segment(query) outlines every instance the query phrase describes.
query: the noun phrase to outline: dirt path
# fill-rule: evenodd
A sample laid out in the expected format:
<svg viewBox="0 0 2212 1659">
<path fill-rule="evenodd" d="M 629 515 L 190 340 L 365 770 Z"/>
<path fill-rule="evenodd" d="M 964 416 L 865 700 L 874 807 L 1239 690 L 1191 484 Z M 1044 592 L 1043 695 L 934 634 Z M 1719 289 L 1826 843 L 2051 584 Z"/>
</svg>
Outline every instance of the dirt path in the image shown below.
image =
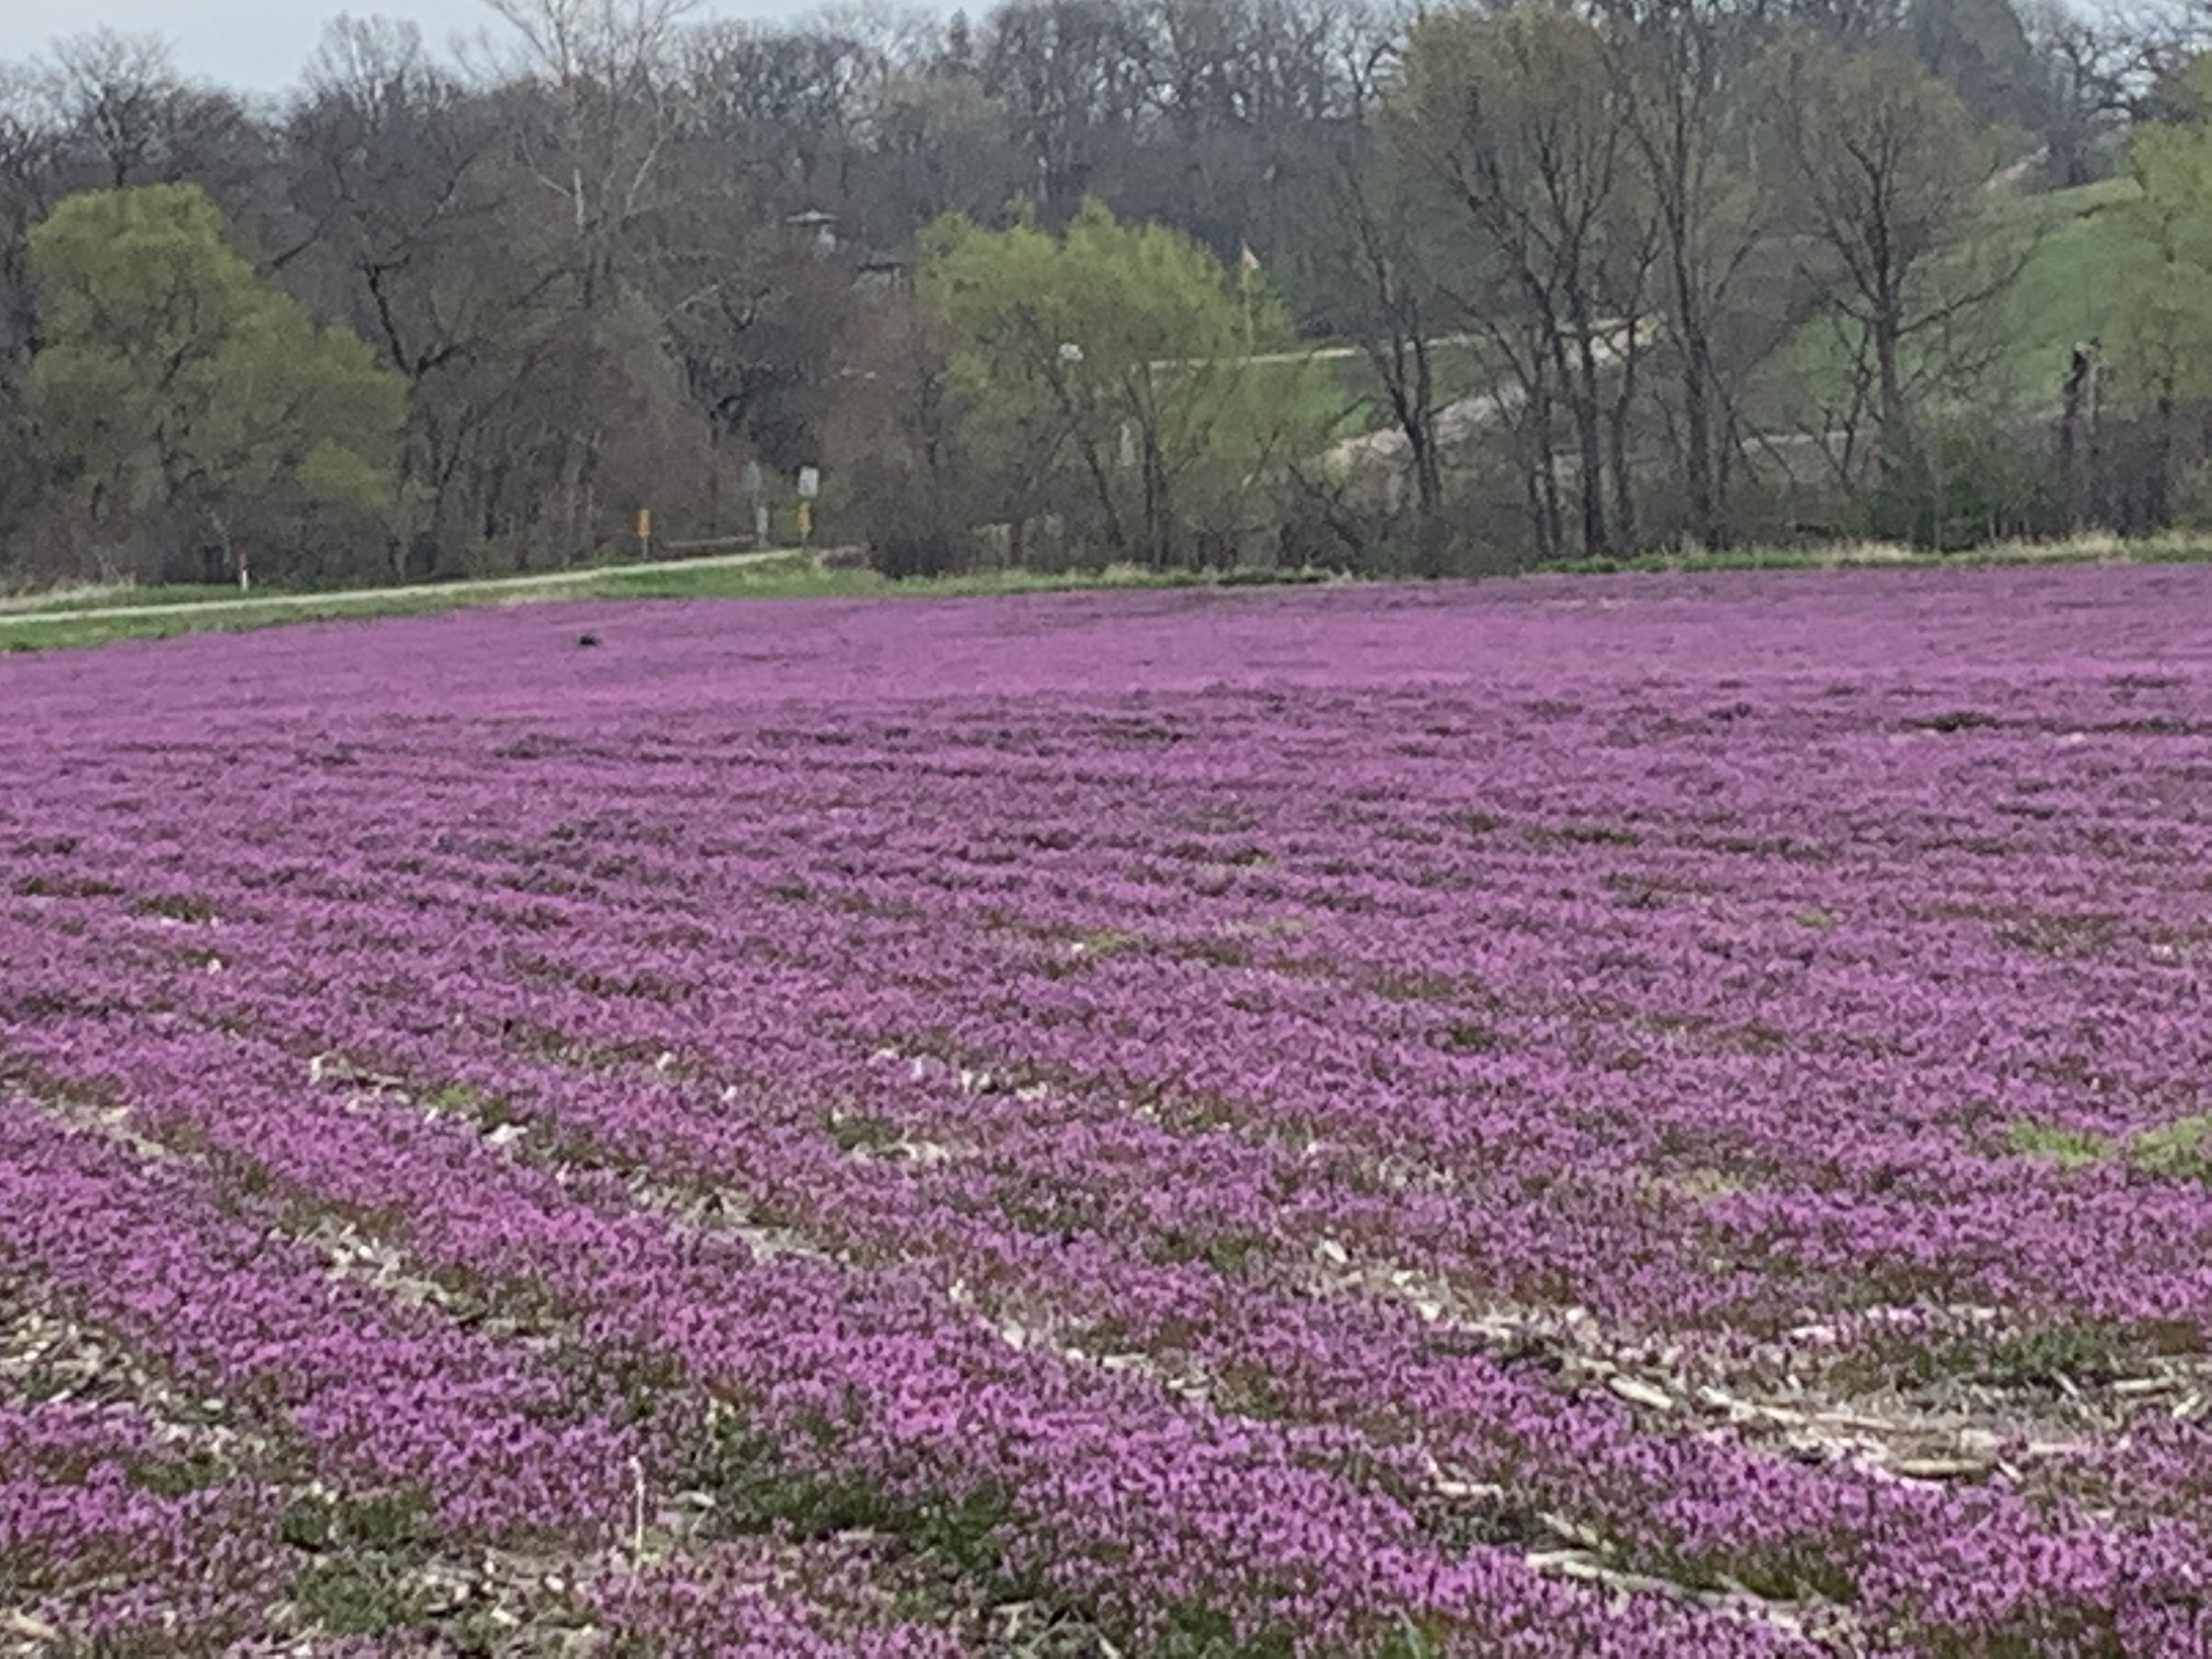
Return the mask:
<svg viewBox="0 0 2212 1659">
<path fill-rule="evenodd" d="M 1522 386 L 1508 382 L 1489 391 L 1475 393 L 1442 405 L 1434 411 L 1432 423 L 1435 441 L 1443 447 L 1462 445 L 1519 408 L 1526 395 Z M 1408 444 L 1403 431 L 1393 424 L 1338 441 L 1327 453 L 1323 460 L 1334 476 L 1341 477 L 1364 466 L 1404 465 Z M 1593 342 L 1598 363 L 1609 368 L 1620 352 L 1615 338 L 1610 336 Z"/>
<path fill-rule="evenodd" d="M 224 613 L 247 611 L 379 603 L 428 597 L 493 595 L 588 583 L 610 575 L 647 574 L 708 568 L 737 568 L 789 557 L 787 549 L 681 560 L 672 560 L 489 580 L 302 593 L 284 593 L 222 600 L 198 600 L 152 605 L 0 610 L 0 626 Z"/>
</svg>

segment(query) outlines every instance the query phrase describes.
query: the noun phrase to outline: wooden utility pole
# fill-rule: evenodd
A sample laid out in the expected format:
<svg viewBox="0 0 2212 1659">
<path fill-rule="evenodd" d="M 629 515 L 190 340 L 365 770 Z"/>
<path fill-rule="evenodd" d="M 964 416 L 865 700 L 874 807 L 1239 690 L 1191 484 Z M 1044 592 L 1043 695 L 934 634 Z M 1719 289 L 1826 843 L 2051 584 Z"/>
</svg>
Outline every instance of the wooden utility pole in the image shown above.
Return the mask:
<svg viewBox="0 0 2212 1659">
<path fill-rule="evenodd" d="M 2097 487 L 2100 353 L 2099 342 L 2094 338 L 2075 346 L 2063 389 L 2062 410 L 2058 437 L 2059 469 L 2069 529 L 2083 529 L 2096 515 L 2091 509 Z"/>
</svg>

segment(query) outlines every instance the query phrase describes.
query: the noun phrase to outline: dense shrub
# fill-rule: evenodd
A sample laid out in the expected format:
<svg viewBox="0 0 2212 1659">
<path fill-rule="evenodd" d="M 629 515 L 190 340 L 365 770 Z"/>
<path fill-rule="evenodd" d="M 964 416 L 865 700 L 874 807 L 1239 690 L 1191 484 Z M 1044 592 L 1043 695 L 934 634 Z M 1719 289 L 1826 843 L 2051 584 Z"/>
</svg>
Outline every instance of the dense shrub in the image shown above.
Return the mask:
<svg viewBox="0 0 2212 1659">
<path fill-rule="evenodd" d="M 2064 527 L 2064 514 L 2048 460 L 2039 447 L 1994 425 L 1973 427 L 1955 424 L 1912 434 L 1892 446 L 1864 505 L 1868 530 L 1875 538 L 1937 551 L 1959 551 L 2001 540 L 2058 534 Z"/>
</svg>

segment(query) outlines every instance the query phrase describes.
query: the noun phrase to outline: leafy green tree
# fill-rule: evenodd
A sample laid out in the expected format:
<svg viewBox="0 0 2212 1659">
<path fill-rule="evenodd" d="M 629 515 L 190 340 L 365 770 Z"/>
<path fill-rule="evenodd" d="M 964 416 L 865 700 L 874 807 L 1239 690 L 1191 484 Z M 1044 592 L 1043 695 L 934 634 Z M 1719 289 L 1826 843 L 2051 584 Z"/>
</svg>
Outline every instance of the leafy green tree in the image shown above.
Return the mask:
<svg viewBox="0 0 2212 1659">
<path fill-rule="evenodd" d="M 261 282 L 247 261 L 226 244 L 222 216 L 198 185 L 172 185 L 84 193 L 64 199 L 29 234 L 29 256 L 43 340 L 27 375 L 26 400 L 40 441 L 85 499 L 102 534 L 168 536 L 194 526 L 200 547 L 234 568 L 245 552 L 240 526 L 270 524 L 274 513 L 309 507 L 373 519 L 394 508 L 405 406 L 404 381 L 375 364 L 366 344 L 342 329 L 319 327 L 295 301 Z"/>
<path fill-rule="evenodd" d="M 958 216 L 939 222 L 927 239 L 923 295 L 942 318 L 972 453 L 993 462 L 1006 517 L 1015 521 L 1071 507 L 1089 523 L 1108 555 L 1164 568 L 1195 557 L 1229 554 L 1242 538 L 1272 522 L 1277 489 L 1291 463 L 1312 452 L 1328 420 L 1317 374 L 1297 353 L 1281 310 L 1248 268 L 1235 283 L 1207 250 L 1163 225 L 1121 225 L 1102 204 L 1086 202 L 1062 237 L 1027 219 L 995 232 Z"/>
<path fill-rule="evenodd" d="M 2155 451 L 2149 517 L 2161 522 L 2169 516 L 2178 410 L 2212 397 L 2212 120 L 2201 114 L 2179 120 L 2146 123 L 2136 132 L 2129 152 L 2140 197 L 2118 209 L 2120 222 L 2152 258 L 2139 269 L 2124 305 L 2126 325 L 2116 364 L 2124 403 L 2149 418 Z M 2198 59 L 2179 78 L 2179 107 L 2212 110 L 2212 58 Z"/>
</svg>

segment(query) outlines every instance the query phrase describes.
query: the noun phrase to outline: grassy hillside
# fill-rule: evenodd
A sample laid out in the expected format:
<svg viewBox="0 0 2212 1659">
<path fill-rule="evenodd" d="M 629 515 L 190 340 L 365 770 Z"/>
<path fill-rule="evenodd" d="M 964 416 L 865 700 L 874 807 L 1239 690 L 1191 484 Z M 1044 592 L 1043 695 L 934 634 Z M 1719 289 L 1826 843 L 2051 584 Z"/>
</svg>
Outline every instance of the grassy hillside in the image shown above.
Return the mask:
<svg viewBox="0 0 2212 1659">
<path fill-rule="evenodd" d="M 2122 179 L 2026 199 L 2014 205 L 2017 214 L 2034 225 L 2039 236 L 2028 262 L 2004 306 L 2015 370 L 2030 386 L 2046 387 L 2053 408 L 2074 343 L 2091 337 L 2100 337 L 2108 356 L 2119 349 L 2126 332 L 2128 306 L 2154 270 L 2151 252 L 2124 228 L 2114 209 L 2135 200 L 2139 192 L 2132 179 Z"/>
<path fill-rule="evenodd" d="M 2131 307 L 2151 271 L 2150 252 L 2131 236 L 2115 211 L 2138 194 L 2133 179 L 2121 178 L 2071 190 L 2001 198 L 1994 203 L 1984 234 L 1942 273 L 1943 279 L 1968 285 L 1986 281 L 2018 258 L 2026 260 L 2010 289 L 1978 319 L 1979 338 L 1988 360 L 1970 408 L 2032 415 L 2056 412 L 2073 346 L 2087 338 L 2101 339 L 2108 362 L 2124 357 Z M 1849 353 L 1832 319 L 1823 315 L 1807 323 L 1760 367 L 1746 400 L 1750 425 L 1772 434 L 1817 428 L 1821 410 L 1840 407 L 1849 393 Z M 1390 424 L 1379 383 L 1363 357 L 1340 344 L 1323 349 L 1318 366 L 1291 352 L 1253 361 L 1251 373 L 1278 376 L 1310 397 L 1312 368 L 1322 368 L 1341 410 L 1332 435 L 1341 438 Z M 1464 336 L 1437 341 L 1432 355 L 1442 404 L 1493 389 L 1505 373 L 1494 351 Z M 1792 261 L 1785 250 L 1776 249 L 1774 280 L 1786 281 Z"/>
<path fill-rule="evenodd" d="M 2056 412 L 2075 344 L 2100 338 L 2108 361 L 2124 354 L 2134 299 L 2152 273 L 2152 255 L 2126 228 L 2117 210 L 2138 193 L 2132 179 L 2117 179 L 2080 188 L 2008 199 L 1994 206 L 1982 235 L 1937 273 L 1939 279 L 1967 287 L 1992 279 L 2015 260 L 2026 260 L 2012 286 L 1978 319 L 1970 344 L 1986 356 L 1985 367 L 1960 410 L 2037 415 Z M 1769 431 L 1789 432 L 1817 425 L 1817 411 L 1841 406 L 1848 394 L 1850 370 L 1848 349 L 1832 319 L 1824 315 L 1808 323 L 1765 365 L 1753 386 L 1749 405 L 1753 422 Z M 1925 361 L 1917 350 L 1907 349 L 1908 373 Z"/>
<path fill-rule="evenodd" d="M 1331 441 L 1381 429 L 1392 424 L 1381 380 L 1362 352 L 1340 340 L 1247 359 L 1243 372 L 1269 388 L 1270 394 L 1306 411 Z M 1493 350 L 1468 336 L 1452 336 L 1431 342 L 1431 362 L 1439 406 L 1489 392 L 1504 378 L 1505 371 Z"/>
</svg>

